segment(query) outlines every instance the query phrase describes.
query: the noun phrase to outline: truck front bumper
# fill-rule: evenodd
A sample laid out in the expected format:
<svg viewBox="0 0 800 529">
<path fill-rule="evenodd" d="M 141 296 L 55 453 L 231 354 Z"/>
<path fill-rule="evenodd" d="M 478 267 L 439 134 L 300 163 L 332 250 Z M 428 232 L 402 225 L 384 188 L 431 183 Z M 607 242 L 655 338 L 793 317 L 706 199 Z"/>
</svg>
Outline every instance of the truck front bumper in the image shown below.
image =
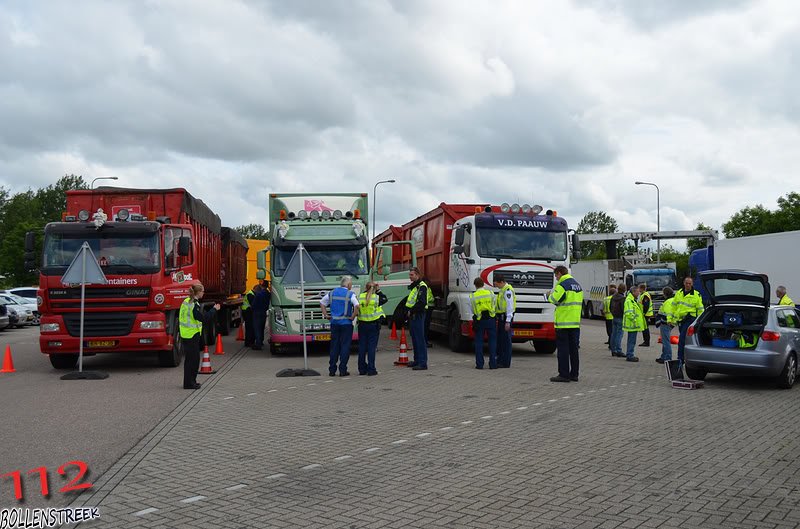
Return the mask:
<svg viewBox="0 0 800 529">
<path fill-rule="evenodd" d="M 521 343 L 533 340 L 552 341 L 556 340 L 555 328 L 553 322 L 513 322 L 512 327 L 513 336 L 511 340 L 515 343 Z M 466 322 L 462 322 L 462 334 L 473 340 L 475 336 L 473 326 L 471 321 Z"/>
<path fill-rule="evenodd" d="M 165 327 L 158 329 L 141 329 L 141 321 L 158 321 L 158 316 L 163 320 L 163 314 L 137 314 L 131 332 L 121 336 L 84 336 L 83 343 L 84 354 L 89 355 L 96 353 L 117 352 L 146 352 L 171 350 L 173 346 L 173 337 L 166 333 Z M 80 338 L 67 333 L 65 322 L 61 316 L 42 316 L 41 323 L 43 329 L 47 329 L 50 324 L 57 324 L 60 328 L 56 331 L 41 330 L 39 339 L 41 352 L 45 354 L 74 354 L 79 352 L 80 346 Z"/>
</svg>

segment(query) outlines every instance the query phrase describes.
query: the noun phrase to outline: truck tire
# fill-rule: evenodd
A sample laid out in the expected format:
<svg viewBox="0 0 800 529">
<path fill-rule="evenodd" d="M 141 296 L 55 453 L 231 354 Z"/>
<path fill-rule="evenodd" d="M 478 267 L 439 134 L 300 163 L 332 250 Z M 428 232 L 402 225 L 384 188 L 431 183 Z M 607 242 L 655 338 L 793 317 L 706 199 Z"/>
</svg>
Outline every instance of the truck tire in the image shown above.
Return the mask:
<svg viewBox="0 0 800 529">
<path fill-rule="evenodd" d="M 173 333 L 173 346 L 171 350 L 167 351 L 160 351 L 158 354 L 159 367 L 176 367 L 180 365 L 183 354 L 182 342 L 181 340 L 178 326 L 177 325 Z"/>
<path fill-rule="evenodd" d="M 595 315 L 594 314 L 594 309 L 593 304 L 594 303 L 590 302 L 587 305 L 587 318 L 590 319 L 594 319 Z"/>
<path fill-rule="evenodd" d="M 217 315 L 218 333 L 224 336 L 228 336 L 230 334 L 231 326 L 231 311 L 225 308 L 221 308 Z"/>
<path fill-rule="evenodd" d="M 52 366 L 56 369 L 74 369 L 78 361 L 79 354 L 48 354 Z"/>
<path fill-rule="evenodd" d="M 556 343 L 549 341 L 531 341 L 535 349 L 535 352 L 539 354 L 553 354 L 556 350 Z"/>
<path fill-rule="evenodd" d="M 451 351 L 456 352 L 467 352 L 469 349 L 469 340 L 461 334 L 461 323 L 458 311 L 454 310 L 450 312 L 448 330 L 449 328 L 448 337 L 448 341 Z"/>
<path fill-rule="evenodd" d="M 777 387 L 781 389 L 791 389 L 795 382 L 797 377 L 797 361 L 795 353 L 790 353 L 783 370 L 777 379 Z"/>
</svg>

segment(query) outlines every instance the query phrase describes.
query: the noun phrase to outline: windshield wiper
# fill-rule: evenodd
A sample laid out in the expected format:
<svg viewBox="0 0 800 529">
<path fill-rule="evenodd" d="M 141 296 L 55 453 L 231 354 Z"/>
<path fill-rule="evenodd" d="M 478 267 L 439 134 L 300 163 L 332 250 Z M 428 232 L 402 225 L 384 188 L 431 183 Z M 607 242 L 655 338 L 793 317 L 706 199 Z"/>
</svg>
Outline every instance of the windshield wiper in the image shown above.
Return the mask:
<svg viewBox="0 0 800 529">
<path fill-rule="evenodd" d="M 107 269 L 114 269 L 120 267 L 127 267 L 137 273 L 144 275 L 152 273 L 147 271 L 142 268 L 138 266 L 127 263 L 114 263 L 116 264 L 111 264 L 104 267 Z"/>
<path fill-rule="evenodd" d="M 346 272 L 355 279 L 359 279 L 359 277 L 356 273 L 349 270 L 346 271 Z"/>
</svg>

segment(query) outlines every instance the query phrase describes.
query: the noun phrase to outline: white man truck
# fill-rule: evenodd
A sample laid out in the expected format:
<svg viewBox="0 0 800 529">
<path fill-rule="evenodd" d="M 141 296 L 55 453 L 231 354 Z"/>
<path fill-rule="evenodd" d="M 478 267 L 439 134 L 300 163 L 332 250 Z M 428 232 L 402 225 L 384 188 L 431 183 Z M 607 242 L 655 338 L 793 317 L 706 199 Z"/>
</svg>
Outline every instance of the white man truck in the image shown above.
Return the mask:
<svg viewBox="0 0 800 529">
<path fill-rule="evenodd" d="M 513 328 L 513 342 L 531 341 L 538 353 L 551 353 L 555 351 L 554 306 L 547 302 L 547 293 L 555 287 L 553 270 L 557 266 L 570 264 L 570 239 L 566 220 L 549 210 L 543 216 L 541 206 L 513 205 L 492 206 L 487 204 L 449 204 L 441 203 L 438 207 L 398 227 L 391 226 L 375 238 L 376 247 L 394 241 L 412 241 L 413 247 L 405 246 L 386 248 L 376 256 L 378 270 L 406 269 L 416 262 L 435 297 L 430 330 L 447 336 L 450 348 L 455 351 L 466 351 L 473 336 L 470 295 L 475 289 L 473 280 L 479 276 L 491 290 L 496 274 L 501 274 L 516 291 L 516 312 Z"/>
</svg>

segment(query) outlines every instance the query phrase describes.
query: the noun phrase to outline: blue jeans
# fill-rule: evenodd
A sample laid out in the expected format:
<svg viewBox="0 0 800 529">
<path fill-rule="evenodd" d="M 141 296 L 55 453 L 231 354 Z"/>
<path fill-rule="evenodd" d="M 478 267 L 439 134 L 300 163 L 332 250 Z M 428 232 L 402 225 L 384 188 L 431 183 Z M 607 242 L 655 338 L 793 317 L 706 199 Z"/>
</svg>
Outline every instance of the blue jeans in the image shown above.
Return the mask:
<svg viewBox="0 0 800 529">
<path fill-rule="evenodd" d="M 490 360 L 489 361 L 489 367 L 494 370 L 497 366 L 497 359 L 496 355 L 497 347 L 496 322 L 495 318 L 484 318 L 474 322 L 474 348 L 476 359 L 476 367 L 483 368 L 484 364 L 483 347 L 484 335 L 488 333 L 489 349 Z"/>
<path fill-rule="evenodd" d="M 260 311 L 252 310 L 253 328 L 253 332 L 254 346 L 261 348 L 263 346 L 265 326 L 266 324 L 266 311 Z"/>
<path fill-rule="evenodd" d="M 579 374 L 579 352 L 578 348 L 580 328 L 568 328 L 566 329 L 556 329 L 557 355 L 559 376 L 566 378 L 578 378 Z"/>
<path fill-rule="evenodd" d="M 512 347 L 513 329 L 508 331 L 505 330 L 505 317 L 497 320 L 497 363 L 499 367 L 506 368 L 510 368 L 512 353 Z"/>
<path fill-rule="evenodd" d="M 360 322 L 358 326 L 359 330 L 359 341 L 358 370 L 360 374 L 377 373 L 375 365 L 375 360 L 376 350 L 379 338 L 380 328 L 379 321 L 373 322 Z"/>
<path fill-rule="evenodd" d="M 662 350 L 661 359 L 666 361 L 672 359 L 672 350 L 670 340 L 671 333 L 672 327 L 666 324 L 662 323 L 659 328 L 662 341 Z"/>
<path fill-rule="evenodd" d="M 693 317 L 688 317 L 680 322 L 679 329 L 679 339 L 677 355 L 678 356 L 678 360 L 682 363 L 684 359 L 684 350 L 687 332 L 688 328 L 693 323 L 694 319 Z"/>
<path fill-rule="evenodd" d="M 412 343 L 414 359 L 416 366 L 427 368 L 427 346 L 425 338 L 425 313 L 413 315 L 410 320 L 410 331 Z"/>
<path fill-rule="evenodd" d="M 627 340 L 627 344 L 626 357 L 631 358 L 635 357 L 635 352 L 637 332 L 635 331 L 628 331 Z"/>
<path fill-rule="evenodd" d="M 614 317 L 612 321 L 612 332 L 610 342 L 610 346 L 612 353 L 622 354 L 622 338 L 623 334 L 622 325 L 622 317 Z"/>
<path fill-rule="evenodd" d="M 347 365 L 349 358 L 349 352 L 352 340 L 353 330 L 352 322 L 347 324 L 331 324 L 331 340 L 330 351 L 329 374 L 334 375 L 337 369 L 337 361 L 338 363 L 339 373 L 343 374 L 347 373 Z"/>
</svg>

